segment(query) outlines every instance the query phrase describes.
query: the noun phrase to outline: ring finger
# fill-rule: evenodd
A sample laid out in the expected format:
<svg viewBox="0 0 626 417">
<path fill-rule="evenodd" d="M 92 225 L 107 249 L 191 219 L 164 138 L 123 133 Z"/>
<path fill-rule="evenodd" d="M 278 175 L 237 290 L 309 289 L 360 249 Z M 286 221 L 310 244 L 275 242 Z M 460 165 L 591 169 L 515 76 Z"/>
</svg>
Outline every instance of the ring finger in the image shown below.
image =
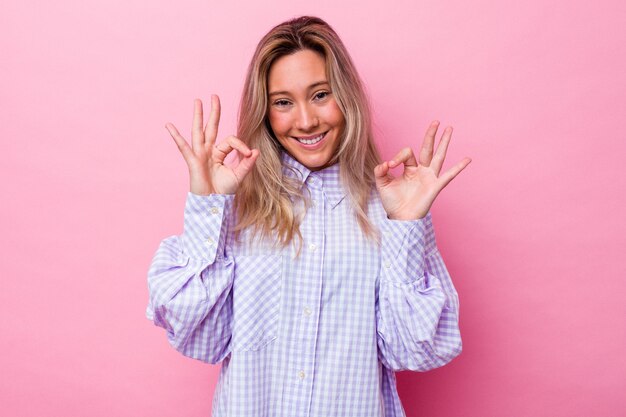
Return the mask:
<svg viewBox="0 0 626 417">
<path fill-rule="evenodd" d="M 203 114 L 202 101 L 199 99 L 194 99 L 194 113 L 192 127 L 192 145 L 194 150 L 202 149 L 200 148 L 204 143 L 204 134 L 202 129 L 203 125 Z"/>
</svg>

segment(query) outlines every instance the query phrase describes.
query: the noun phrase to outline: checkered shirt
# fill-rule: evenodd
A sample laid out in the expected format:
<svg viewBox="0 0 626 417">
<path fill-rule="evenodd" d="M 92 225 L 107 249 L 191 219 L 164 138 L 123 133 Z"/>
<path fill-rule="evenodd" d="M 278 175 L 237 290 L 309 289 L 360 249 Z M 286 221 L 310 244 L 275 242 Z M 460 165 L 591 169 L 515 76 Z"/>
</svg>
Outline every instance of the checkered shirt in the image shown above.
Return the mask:
<svg viewBox="0 0 626 417">
<path fill-rule="evenodd" d="M 374 189 L 368 205 L 368 216 L 380 233 L 380 241 L 366 238 L 362 233 L 339 178 L 339 164 L 319 171 L 310 171 L 288 155 L 283 154 L 284 174 L 297 177 L 310 194 L 311 203 L 301 223 L 302 243 L 299 256 L 295 244 L 282 248 L 268 239 L 254 240 L 250 230 L 244 230 L 236 240 L 233 231 L 235 220 L 232 195 L 186 196 L 183 235 L 165 238 L 156 252 L 148 274 L 150 301 L 145 315 L 157 325 L 165 329 L 170 344 L 185 356 L 222 366 L 212 405 L 212 417 L 399 417 L 405 415 L 396 388 L 395 370 L 426 371 L 446 364 L 460 353 L 462 347 L 458 324 L 458 296 L 436 245 L 430 213 L 422 219 L 411 221 L 389 220 Z"/>
</svg>

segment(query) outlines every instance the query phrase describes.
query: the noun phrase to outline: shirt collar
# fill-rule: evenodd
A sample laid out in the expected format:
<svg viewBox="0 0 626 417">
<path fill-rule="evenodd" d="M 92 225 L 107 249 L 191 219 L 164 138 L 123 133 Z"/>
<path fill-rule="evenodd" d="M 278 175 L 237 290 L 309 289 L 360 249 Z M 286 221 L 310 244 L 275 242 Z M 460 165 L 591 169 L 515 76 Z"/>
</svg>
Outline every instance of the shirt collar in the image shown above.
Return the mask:
<svg viewBox="0 0 626 417">
<path fill-rule="evenodd" d="M 318 171 L 312 171 L 300 163 L 287 152 L 282 151 L 283 173 L 284 175 L 295 179 L 303 184 L 306 183 L 307 187 L 314 189 L 321 189 L 330 205 L 333 208 L 342 201 L 346 194 L 340 180 L 340 168 L 338 163 Z"/>
</svg>

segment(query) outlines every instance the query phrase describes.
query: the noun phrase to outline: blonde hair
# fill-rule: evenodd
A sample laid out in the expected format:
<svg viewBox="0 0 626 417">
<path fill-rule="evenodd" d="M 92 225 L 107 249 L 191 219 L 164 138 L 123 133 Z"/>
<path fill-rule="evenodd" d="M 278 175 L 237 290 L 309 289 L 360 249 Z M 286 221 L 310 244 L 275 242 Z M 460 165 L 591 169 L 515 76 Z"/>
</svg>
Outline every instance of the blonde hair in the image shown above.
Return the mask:
<svg viewBox="0 0 626 417">
<path fill-rule="evenodd" d="M 252 171 L 245 177 L 236 194 L 235 205 L 237 212 L 236 233 L 250 226 L 254 227 L 254 232 L 270 238 L 275 232 L 279 244 L 287 246 L 296 236 L 301 239 L 300 229 L 301 215 L 294 212 L 294 201 L 304 201 L 308 207 L 308 198 L 302 194 L 301 183 L 284 175 L 281 160 L 282 147 L 275 138 L 268 120 L 268 98 L 267 81 L 270 67 L 278 58 L 304 50 L 311 50 L 319 53 L 325 58 L 326 72 L 332 93 L 345 119 L 345 127 L 337 153 L 329 163 L 340 163 L 340 178 L 354 209 L 358 224 L 366 236 L 375 238 L 375 232 L 367 216 L 367 202 L 374 183 L 374 167 L 381 161 L 373 139 L 369 105 L 362 83 L 348 52 L 335 31 L 324 21 L 315 17 L 303 16 L 282 23 L 270 30 L 259 42 L 248 69 L 239 109 L 238 136 L 252 148 L 259 148 L 260 154 Z"/>
</svg>

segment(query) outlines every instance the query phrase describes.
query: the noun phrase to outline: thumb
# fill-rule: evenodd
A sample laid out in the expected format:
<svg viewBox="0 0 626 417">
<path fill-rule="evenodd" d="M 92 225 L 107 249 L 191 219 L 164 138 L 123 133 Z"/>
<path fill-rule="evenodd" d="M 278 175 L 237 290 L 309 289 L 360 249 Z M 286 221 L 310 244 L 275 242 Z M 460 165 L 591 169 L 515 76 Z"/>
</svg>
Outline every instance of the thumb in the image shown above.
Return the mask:
<svg viewBox="0 0 626 417">
<path fill-rule="evenodd" d="M 246 156 L 241 159 L 236 167 L 234 167 L 233 171 L 237 178 L 241 181 L 250 171 L 253 167 L 260 153 L 258 149 L 252 149 L 250 155 Z"/>
<path fill-rule="evenodd" d="M 393 179 L 389 172 L 389 162 L 383 162 L 375 167 L 374 171 L 376 186 L 379 190 L 387 186 Z"/>
</svg>

